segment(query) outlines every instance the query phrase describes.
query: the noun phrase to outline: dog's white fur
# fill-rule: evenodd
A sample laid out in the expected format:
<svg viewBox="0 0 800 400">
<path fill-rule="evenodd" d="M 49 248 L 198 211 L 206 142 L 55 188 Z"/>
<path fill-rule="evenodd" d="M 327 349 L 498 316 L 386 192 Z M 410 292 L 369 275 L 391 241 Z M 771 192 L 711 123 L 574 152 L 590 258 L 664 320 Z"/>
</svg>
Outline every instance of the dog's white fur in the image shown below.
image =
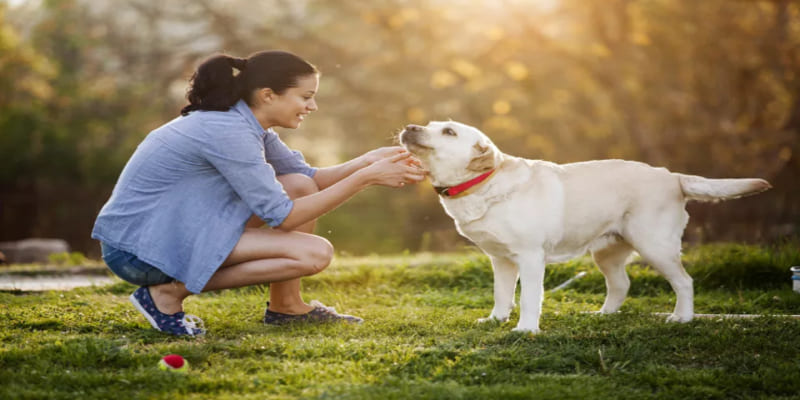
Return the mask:
<svg viewBox="0 0 800 400">
<path fill-rule="evenodd" d="M 514 331 L 539 332 L 545 264 L 562 262 L 590 251 L 606 280 L 607 296 L 600 313 L 614 313 L 622 306 L 630 285 L 625 266 L 632 252 L 636 251 L 669 281 L 677 297 L 675 308 L 667 321 L 686 322 L 693 318 L 693 282 L 681 264 L 681 237 L 688 220 L 685 204 L 688 200 L 715 201 L 757 193 L 771 188 L 768 182 L 760 179 L 712 179 L 674 173 L 639 162 L 616 160 L 591 161 L 559 165 L 545 161 L 524 159 L 504 154 L 479 129 L 452 121 L 436 122 L 424 126 L 409 125 L 400 135 L 401 143 L 419 158 L 427 169 L 434 186 L 450 187 L 465 182 L 491 169 L 497 169 L 492 177 L 461 196 L 441 197 L 442 206 L 454 220 L 459 233 L 474 242 L 490 257 L 494 272 L 494 306 L 489 317 L 480 321 L 507 320 L 513 307 L 517 279 L 521 281 L 520 318 Z"/>
</svg>

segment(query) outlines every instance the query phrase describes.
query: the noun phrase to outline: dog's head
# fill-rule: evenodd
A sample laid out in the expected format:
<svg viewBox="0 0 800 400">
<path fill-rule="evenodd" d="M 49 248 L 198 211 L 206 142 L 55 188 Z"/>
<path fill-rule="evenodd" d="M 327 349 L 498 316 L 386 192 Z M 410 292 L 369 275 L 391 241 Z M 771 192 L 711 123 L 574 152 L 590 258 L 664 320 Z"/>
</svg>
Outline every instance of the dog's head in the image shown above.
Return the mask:
<svg viewBox="0 0 800 400">
<path fill-rule="evenodd" d="M 433 121 L 426 126 L 408 125 L 400 134 L 400 142 L 409 151 L 422 161 L 424 167 L 429 170 L 431 181 L 436 186 L 452 186 L 471 179 L 480 174 L 495 168 L 499 165 L 502 155 L 489 138 L 478 129 L 461 123 L 450 121 L 443 122 Z"/>
</svg>

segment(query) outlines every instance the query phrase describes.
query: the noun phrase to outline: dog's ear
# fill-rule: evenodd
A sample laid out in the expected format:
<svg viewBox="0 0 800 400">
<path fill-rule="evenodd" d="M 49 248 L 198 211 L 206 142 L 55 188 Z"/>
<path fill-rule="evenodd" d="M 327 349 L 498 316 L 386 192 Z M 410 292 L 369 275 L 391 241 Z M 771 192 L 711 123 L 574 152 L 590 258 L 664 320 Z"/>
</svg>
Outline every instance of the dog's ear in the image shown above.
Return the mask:
<svg viewBox="0 0 800 400">
<path fill-rule="evenodd" d="M 473 146 L 478 155 L 472 159 L 467 167 L 467 169 L 471 171 L 482 172 L 493 169 L 495 165 L 494 153 L 491 146 L 483 145 L 479 142 Z"/>
</svg>

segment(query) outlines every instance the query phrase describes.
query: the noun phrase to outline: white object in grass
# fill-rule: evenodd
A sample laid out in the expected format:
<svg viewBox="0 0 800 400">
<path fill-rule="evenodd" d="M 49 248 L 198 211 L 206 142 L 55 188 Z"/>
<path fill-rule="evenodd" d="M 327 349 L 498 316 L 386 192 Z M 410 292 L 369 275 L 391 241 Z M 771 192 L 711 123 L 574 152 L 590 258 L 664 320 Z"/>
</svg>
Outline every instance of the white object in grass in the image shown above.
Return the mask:
<svg viewBox="0 0 800 400">
<path fill-rule="evenodd" d="M 587 274 L 587 272 L 586 271 L 582 271 L 573 277 L 569 279 L 552 289 L 549 291 L 554 292 L 563 289 L 574 282 L 576 280 L 581 278 Z"/>
</svg>

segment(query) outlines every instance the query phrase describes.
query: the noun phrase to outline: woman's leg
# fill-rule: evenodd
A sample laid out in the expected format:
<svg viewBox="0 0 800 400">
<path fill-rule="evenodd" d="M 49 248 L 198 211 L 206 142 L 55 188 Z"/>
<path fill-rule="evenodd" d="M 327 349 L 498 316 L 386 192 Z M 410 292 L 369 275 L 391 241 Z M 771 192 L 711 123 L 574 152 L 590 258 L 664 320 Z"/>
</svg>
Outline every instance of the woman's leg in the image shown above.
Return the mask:
<svg viewBox="0 0 800 400">
<path fill-rule="evenodd" d="M 309 234 L 314 228 L 315 221 L 310 222 L 291 232 L 287 232 L 266 228 L 256 228 L 265 224 L 255 216 L 248 223 L 244 233 L 228 258 L 211 278 L 202 291 L 208 291 L 270 283 L 270 310 L 287 314 L 302 314 L 314 309 L 303 301 L 300 295 L 300 277 L 316 274 L 328 266 L 333 256 L 333 249 L 329 242 L 323 238 Z M 191 294 L 181 282 L 150 286 L 150 292 L 159 310 L 167 314 L 182 311 L 182 301 Z M 302 175 L 293 174 L 278 177 L 291 198 L 303 197 L 319 190 L 312 179 Z"/>
<path fill-rule="evenodd" d="M 286 314 L 303 314 L 311 311 L 313 307 L 304 302 L 300 294 L 301 280 L 299 278 L 284 281 L 271 283 L 269 293 L 270 297 L 269 310 Z M 313 180 L 305 175 L 297 174 L 290 174 L 277 177 L 291 199 L 293 199 L 309 195 L 318 192 L 319 188 Z M 316 223 L 316 219 L 311 221 L 298 227 L 295 231 L 313 234 Z"/>
<path fill-rule="evenodd" d="M 210 279 L 202 291 L 212 291 L 267 283 L 278 284 L 285 282 L 297 290 L 296 297 L 299 298 L 299 284 L 293 283 L 301 277 L 315 274 L 327 267 L 333 256 L 333 249 L 328 241 L 320 237 L 300 232 L 285 232 L 271 229 L 247 228 L 228 258 L 214 275 Z M 150 286 L 150 292 L 158 309 L 164 313 L 171 314 L 182 310 L 182 301 L 191 294 L 181 282 L 175 282 Z M 276 295 L 270 291 L 271 299 Z M 313 308 L 309 306 L 307 312 Z"/>
</svg>

